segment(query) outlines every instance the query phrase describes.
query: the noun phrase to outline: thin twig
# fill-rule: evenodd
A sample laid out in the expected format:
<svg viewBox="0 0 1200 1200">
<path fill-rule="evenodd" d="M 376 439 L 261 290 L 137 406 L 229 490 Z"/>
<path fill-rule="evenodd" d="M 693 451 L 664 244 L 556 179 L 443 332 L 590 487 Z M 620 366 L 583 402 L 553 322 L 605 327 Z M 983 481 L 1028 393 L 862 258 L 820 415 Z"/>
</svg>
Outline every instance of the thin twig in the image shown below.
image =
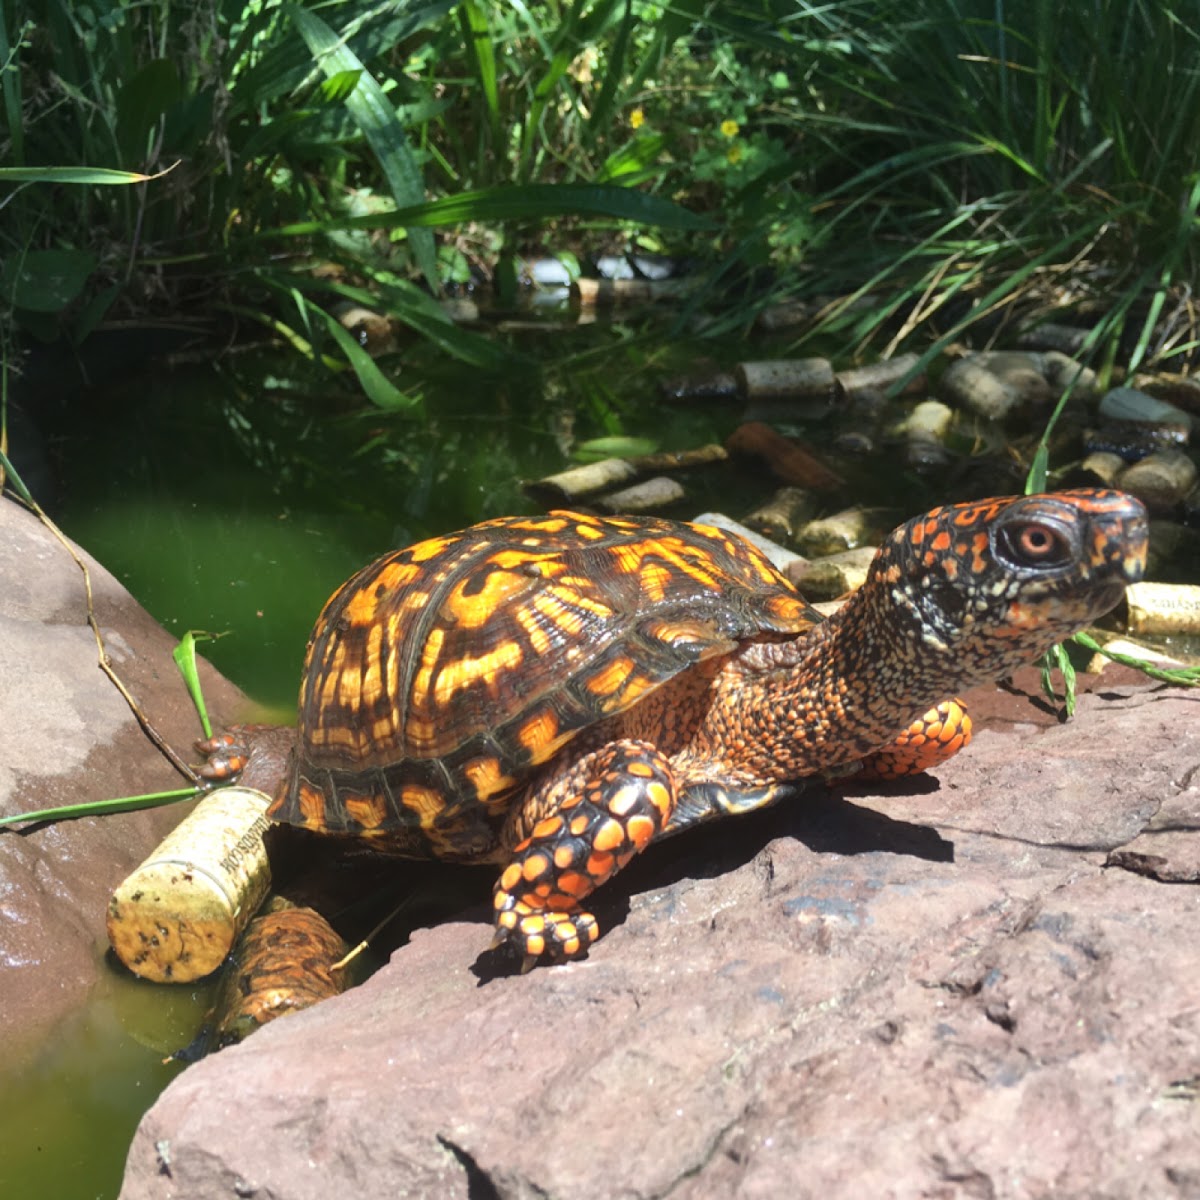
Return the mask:
<svg viewBox="0 0 1200 1200">
<path fill-rule="evenodd" d="M 112 667 L 94 609 L 93 592 L 88 567 L 65 535 L 36 502 L 30 498 L 24 501 L 64 547 L 79 567 L 83 575 L 86 595 L 87 622 L 93 633 L 97 648 L 99 666 L 126 702 L 145 734 L 177 771 L 195 787 L 203 789 L 206 784 L 155 729 L 135 699 Z"/>
<path fill-rule="evenodd" d="M 405 897 L 366 934 L 361 940 L 340 959 L 330 967 L 332 971 L 343 971 L 360 955 L 368 949 L 371 941 L 411 903 L 411 897 Z"/>
</svg>

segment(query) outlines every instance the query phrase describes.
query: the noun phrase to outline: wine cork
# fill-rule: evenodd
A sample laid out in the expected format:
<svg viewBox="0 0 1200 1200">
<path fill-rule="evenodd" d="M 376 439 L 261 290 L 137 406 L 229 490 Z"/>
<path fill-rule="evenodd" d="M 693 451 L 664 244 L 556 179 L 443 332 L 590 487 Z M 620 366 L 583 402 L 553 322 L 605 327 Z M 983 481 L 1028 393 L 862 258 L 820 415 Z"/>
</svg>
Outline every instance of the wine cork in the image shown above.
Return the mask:
<svg viewBox="0 0 1200 1200">
<path fill-rule="evenodd" d="M 309 1007 L 344 991 L 349 981 L 347 972 L 337 967 L 348 949 L 340 936 L 319 913 L 308 907 L 284 906 L 253 918 L 232 954 L 231 968 L 223 979 L 215 1005 L 214 1024 L 217 1044 L 222 1047 L 240 1041 L 263 1025 L 283 1015 Z"/>
<path fill-rule="evenodd" d="M 813 397 L 832 398 L 835 390 L 835 375 L 831 364 L 824 358 L 793 359 L 738 363 L 733 371 L 746 398 L 765 397 Z"/>
<path fill-rule="evenodd" d="M 549 504 L 574 503 L 583 497 L 630 481 L 638 475 L 638 469 L 625 458 L 609 458 L 569 468 L 566 471 L 524 484 L 524 488 L 528 494 Z"/>
<path fill-rule="evenodd" d="M 874 546 L 863 546 L 821 558 L 807 561 L 801 569 L 789 572 L 789 577 L 797 586 L 808 601 L 835 599 L 856 590 L 864 584 L 877 552 Z"/>
<path fill-rule="evenodd" d="M 785 487 L 778 490 L 761 506 L 745 518 L 745 524 L 756 531 L 779 542 L 791 541 L 803 525 L 813 514 L 815 503 L 810 494 L 804 489 L 793 487 Z"/>
<path fill-rule="evenodd" d="M 250 787 L 228 786 L 209 795 L 114 892 L 108 907 L 107 928 L 110 944 L 123 963 L 138 976 L 158 982 L 190 982 L 217 970 L 270 888 L 270 869 L 262 837 L 269 823 L 265 814 L 271 797 Z"/>
<path fill-rule="evenodd" d="M 665 476 L 657 476 L 600 498 L 594 502 L 595 507 L 612 514 L 631 513 L 640 513 L 675 504 L 683 500 L 686 494 L 682 485 L 675 479 Z"/>
<path fill-rule="evenodd" d="M 1128 609 L 1128 630 L 1135 634 L 1143 633 L 1167 635 L 1200 633 L 1200 586 L 1144 582 L 1131 585 L 1125 590 Z"/>
</svg>

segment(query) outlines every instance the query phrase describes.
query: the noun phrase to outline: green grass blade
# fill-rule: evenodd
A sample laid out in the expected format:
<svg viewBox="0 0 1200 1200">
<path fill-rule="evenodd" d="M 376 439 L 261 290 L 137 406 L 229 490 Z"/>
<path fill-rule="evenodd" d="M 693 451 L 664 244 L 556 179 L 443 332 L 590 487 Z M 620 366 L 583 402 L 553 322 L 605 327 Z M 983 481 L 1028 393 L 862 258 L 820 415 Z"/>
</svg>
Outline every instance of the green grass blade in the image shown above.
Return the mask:
<svg viewBox="0 0 1200 1200">
<path fill-rule="evenodd" d="M 236 304 L 226 304 L 218 306 L 223 310 L 246 318 L 261 324 L 292 347 L 300 356 L 331 371 L 343 371 L 347 369 L 347 363 L 332 356 L 320 354 L 313 344 L 311 336 L 307 339 L 284 321 L 259 310 Z"/>
<path fill-rule="evenodd" d="M 205 737 L 209 739 L 212 735 L 212 728 L 205 704 L 199 679 L 196 652 L 196 641 L 213 641 L 223 635 L 193 630 L 188 630 L 177 644 L 173 652 L 173 658 L 199 716 Z"/>
<path fill-rule="evenodd" d="M 1161 274 L 1159 286 L 1152 293 L 1142 328 L 1136 339 L 1127 364 L 1127 372 L 1132 373 L 1138 369 L 1146 355 L 1168 296 L 1171 283 L 1171 270 L 1167 266 Z"/>
<path fill-rule="evenodd" d="M 0 451 L 0 473 L 4 485 L 12 488 L 25 503 L 31 505 L 35 503 L 31 494 L 3 451 Z"/>
<path fill-rule="evenodd" d="M 520 355 L 478 334 L 458 327 L 446 315 L 435 300 L 404 281 L 382 278 L 376 274 L 369 289 L 327 280 L 295 280 L 296 285 L 329 293 L 393 317 L 414 329 L 453 358 L 488 371 L 502 370 L 527 361 Z"/>
<path fill-rule="evenodd" d="M 636 182 L 664 174 L 666 165 L 659 163 L 668 144 L 665 135 L 658 133 L 636 135 L 628 142 L 607 157 L 594 178 L 596 183 L 604 183 L 621 178 L 623 186 L 627 187 Z"/>
<path fill-rule="evenodd" d="M 1036 449 L 1025 483 L 1025 494 L 1029 495 L 1042 493 L 1046 487 L 1049 457 L 1048 431 L 1046 431 Z"/>
<path fill-rule="evenodd" d="M 383 374 L 370 356 L 346 329 L 330 314 L 315 306 L 311 306 L 312 310 L 320 316 L 329 332 L 345 355 L 369 400 L 378 407 L 389 411 L 417 416 L 421 415 L 421 401 L 419 395 L 402 393 Z"/>
<path fill-rule="evenodd" d="M 99 186 L 128 185 L 147 182 L 164 174 L 151 175 L 105 168 L 60 166 L 56 167 L 0 167 L 0 182 L 70 184 Z"/>
<path fill-rule="evenodd" d="M 1038 254 L 1027 259 L 1020 268 L 1007 275 L 976 302 L 976 310 L 984 312 L 989 311 L 1002 301 L 1016 292 L 1024 282 L 1040 269 L 1061 259 L 1070 248 L 1084 241 L 1100 227 L 1113 218 L 1111 212 L 1097 215 L 1086 224 L 1074 229 Z M 923 352 L 917 370 L 923 370 L 941 354 L 948 345 L 960 336 L 973 317 L 969 315 L 956 323 Z"/>
<path fill-rule="evenodd" d="M 190 788 L 63 806 L 0 817 L 0 829 L 12 825 L 112 814 L 162 806 L 190 799 L 200 794 L 197 789 Z"/>
<path fill-rule="evenodd" d="M 370 145 L 384 174 L 395 203 L 401 208 L 420 204 L 424 197 L 424 184 L 405 132 L 382 88 L 357 57 L 320 18 L 302 8 L 291 6 L 289 11 L 317 64 L 330 80 L 357 72 L 357 84 L 343 101 Z M 413 228 L 408 234 L 417 264 L 435 295 L 441 291 L 435 243 L 432 234 L 424 229 Z"/>
<path fill-rule="evenodd" d="M 501 132 L 500 111 L 496 59 L 487 12 L 477 0 L 463 0 L 458 10 L 464 37 L 468 44 L 484 100 L 493 154 L 500 154 L 503 148 Z"/>
<path fill-rule="evenodd" d="M 1200 666 L 1169 668 L 1129 655 L 1107 649 L 1084 631 L 1074 635 L 1072 640 L 1090 651 L 1102 654 L 1111 660 L 1139 671 L 1156 680 L 1179 686 L 1200 687 Z"/>
<path fill-rule="evenodd" d="M 9 136 L 11 157 L 18 164 L 24 163 L 24 118 L 22 112 L 20 80 L 21 75 L 17 59 L 13 54 L 5 14 L 5 6 L 0 5 L 0 69 L 0 93 L 3 99 L 5 122 Z M 19 41 L 24 30 L 18 30 L 17 36 Z"/>
<path fill-rule="evenodd" d="M 286 37 L 278 28 L 280 7 L 253 5 L 245 6 L 245 26 L 228 61 L 237 61 L 240 68 L 230 92 L 237 108 L 248 117 L 256 118 L 264 106 L 284 101 L 311 80 L 313 68 L 312 54 L 301 38 Z M 340 29 L 341 39 L 362 62 L 372 62 L 408 41 L 422 30 L 437 25 L 453 10 L 458 0 L 386 0 L 349 17 Z M 351 5 L 325 5 L 326 9 L 350 11 Z"/>
<path fill-rule="evenodd" d="M 1063 702 L 1068 719 L 1074 715 L 1076 704 L 1076 673 L 1063 645 L 1057 644 L 1046 652 L 1039 661 L 1042 689 L 1051 701 L 1057 703 L 1058 698 L 1053 685 L 1052 670 L 1056 667 L 1062 675 L 1064 687 Z"/>
<path fill-rule="evenodd" d="M 593 105 L 585 130 L 586 139 L 592 143 L 609 132 L 618 93 L 625 71 L 625 64 L 631 37 L 635 22 L 632 0 L 625 0 L 624 10 L 616 36 L 605 58 L 605 74 L 599 95 Z"/>
<path fill-rule="evenodd" d="M 306 358 L 335 371 L 345 371 L 347 364 L 354 371 L 365 394 L 379 408 L 415 416 L 421 416 L 420 396 L 403 393 L 385 377 L 367 352 L 339 322 L 295 288 L 288 288 L 283 279 L 265 273 L 259 278 L 274 291 L 284 293 L 295 305 L 310 334 L 308 340 L 280 319 L 241 306 L 229 305 L 223 306 L 229 311 L 241 314 L 264 325 L 283 338 Z M 318 353 L 313 343 L 312 322 L 314 316 L 323 324 L 345 355 L 345 361 Z"/>
<path fill-rule="evenodd" d="M 1097 348 L 1107 342 L 1114 344 L 1120 333 L 1129 310 L 1142 293 L 1142 287 L 1148 280 L 1148 272 L 1142 272 L 1134 286 L 1126 290 L 1114 306 L 1088 334 L 1082 345 L 1078 357 L 1085 362 Z M 1064 390 L 1046 422 L 1026 480 L 1026 495 L 1045 490 L 1051 435 L 1075 387 L 1076 375 Z"/>
</svg>

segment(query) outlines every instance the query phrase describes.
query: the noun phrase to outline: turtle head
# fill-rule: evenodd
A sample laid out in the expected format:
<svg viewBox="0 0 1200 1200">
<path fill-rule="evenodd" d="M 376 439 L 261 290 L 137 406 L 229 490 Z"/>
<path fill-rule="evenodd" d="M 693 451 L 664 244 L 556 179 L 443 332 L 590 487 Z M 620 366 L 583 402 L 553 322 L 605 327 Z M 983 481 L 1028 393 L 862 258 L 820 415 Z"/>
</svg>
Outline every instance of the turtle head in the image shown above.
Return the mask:
<svg viewBox="0 0 1200 1200">
<path fill-rule="evenodd" d="M 1120 601 L 1126 586 L 1143 578 L 1147 545 L 1147 516 L 1142 503 L 1124 493 L 1096 488 L 1028 496 L 1000 498 L 940 507 L 901 526 L 891 534 L 872 565 L 872 592 L 907 648 L 901 653 L 941 664 L 939 670 L 956 677 L 950 688 L 1001 677 L 1111 610 Z"/>
</svg>

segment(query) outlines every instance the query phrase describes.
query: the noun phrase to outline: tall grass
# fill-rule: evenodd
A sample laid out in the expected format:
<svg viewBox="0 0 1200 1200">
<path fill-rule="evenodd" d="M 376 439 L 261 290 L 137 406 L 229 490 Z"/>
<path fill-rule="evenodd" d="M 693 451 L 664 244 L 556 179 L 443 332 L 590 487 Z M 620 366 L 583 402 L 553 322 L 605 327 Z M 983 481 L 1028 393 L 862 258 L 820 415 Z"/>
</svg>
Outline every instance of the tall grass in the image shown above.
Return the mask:
<svg viewBox="0 0 1200 1200">
<path fill-rule="evenodd" d="M 1189 301 L 1200 204 L 1200 38 L 1188 0 L 845 0 L 835 5 L 807 0 L 593 0 L 506 4 L 493 0 L 419 0 L 390 4 L 210 0 L 205 4 L 0 0 L 0 99 L 4 165 L 104 167 L 169 175 L 133 189 L 31 185 L 6 197 L 0 252 L 6 260 L 54 251 L 64 283 L 37 308 L 5 273 L 0 303 L 24 330 L 82 336 L 107 313 L 225 302 L 287 326 L 299 344 L 340 353 L 314 307 L 331 288 L 312 279 L 313 265 L 336 263 L 348 282 L 382 297 L 387 311 L 474 362 L 490 360 L 479 341 L 456 334 L 427 301 L 446 282 L 549 242 L 576 247 L 626 240 L 713 263 L 728 325 L 745 324 L 766 296 L 730 286 L 735 274 L 771 267 L 780 290 L 840 295 L 814 333 L 884 350 L 932 327 L 944 339 L 1069 309 L 1095 327 L 1095 351 L 1128 363 L 1181 360 L 1196 340 Z"/>
<path fill-rule="evenodd" d="M 947 339 L 982 319 L 1015 308 L 1023 320 L 1070 308 L 1101 330 L 1096 342 L 1134 367 L 1151 354 L 1165 360 L 1194 348 L 1188 284 L 1196 276 L 1200 193 L 1200 34 L 1193 5 L 1182 0 L 1086 0 L 1068 5 L 1039 0 L 919 0 L 915 3 L 847 3 L 837 6 L 835 34 L 848 46 L 845 56 L 825 59 L 816 87 L 824 110 L 804 116 L 808 144 L 816 143 L 813 208 L 823 215 L 808 253 L 817 287 L 856 291 L 890 285 L 893 308 L 909 313 L 911 325 L 941 312 Z M 886 323 L 881 314 L 854 318 L 856 335 L 873 338 Z"/>
<path fill-rule="evenodd" d="M 431 228 L 489 224 L 488 254 L 511 248 L 504 235 L 555 217 L 698 228 L 705 224 L 669 200 L 633 191 L 633 176 L 599 171 L 609 151 L 630 139 L 616 118 L 632 30 L 644 20 L 666 21 L 654 6 L 606 0 L 586 5 L 507 5 L 430 0 L 384 5 L 314 3 L 282 6 L 257 0 L 213 0 L 199 7 L 162 0 L 139 6 L 108 0 L 82 7 L 67 0 L 1 0 L 0 85 L 8 161 L 170 172 L 153 184 L 133 189 L 26 190 L 8 196 L 0 256 L 73 255 L 72 285 L 41 305 L 15 283 L 0 291 L 8 322 L 46 336 L 64 330 L 78 339 L 109 311 L 144 312 L 149 298 L 176 308 L 222 301 L 285 331 L 321 361 L 321 343 L 337 336 L 313 309 L 312 264 L 335 264 L 373 292 L 387 312 L 473 362 L 497 359 L 428 304 L 447 276 L 465 273 L 450 238 L 437 245 Z M 364 374 L 361 356 L 348 355 L 369 395 L 386 394 Z"/>
</svg>

